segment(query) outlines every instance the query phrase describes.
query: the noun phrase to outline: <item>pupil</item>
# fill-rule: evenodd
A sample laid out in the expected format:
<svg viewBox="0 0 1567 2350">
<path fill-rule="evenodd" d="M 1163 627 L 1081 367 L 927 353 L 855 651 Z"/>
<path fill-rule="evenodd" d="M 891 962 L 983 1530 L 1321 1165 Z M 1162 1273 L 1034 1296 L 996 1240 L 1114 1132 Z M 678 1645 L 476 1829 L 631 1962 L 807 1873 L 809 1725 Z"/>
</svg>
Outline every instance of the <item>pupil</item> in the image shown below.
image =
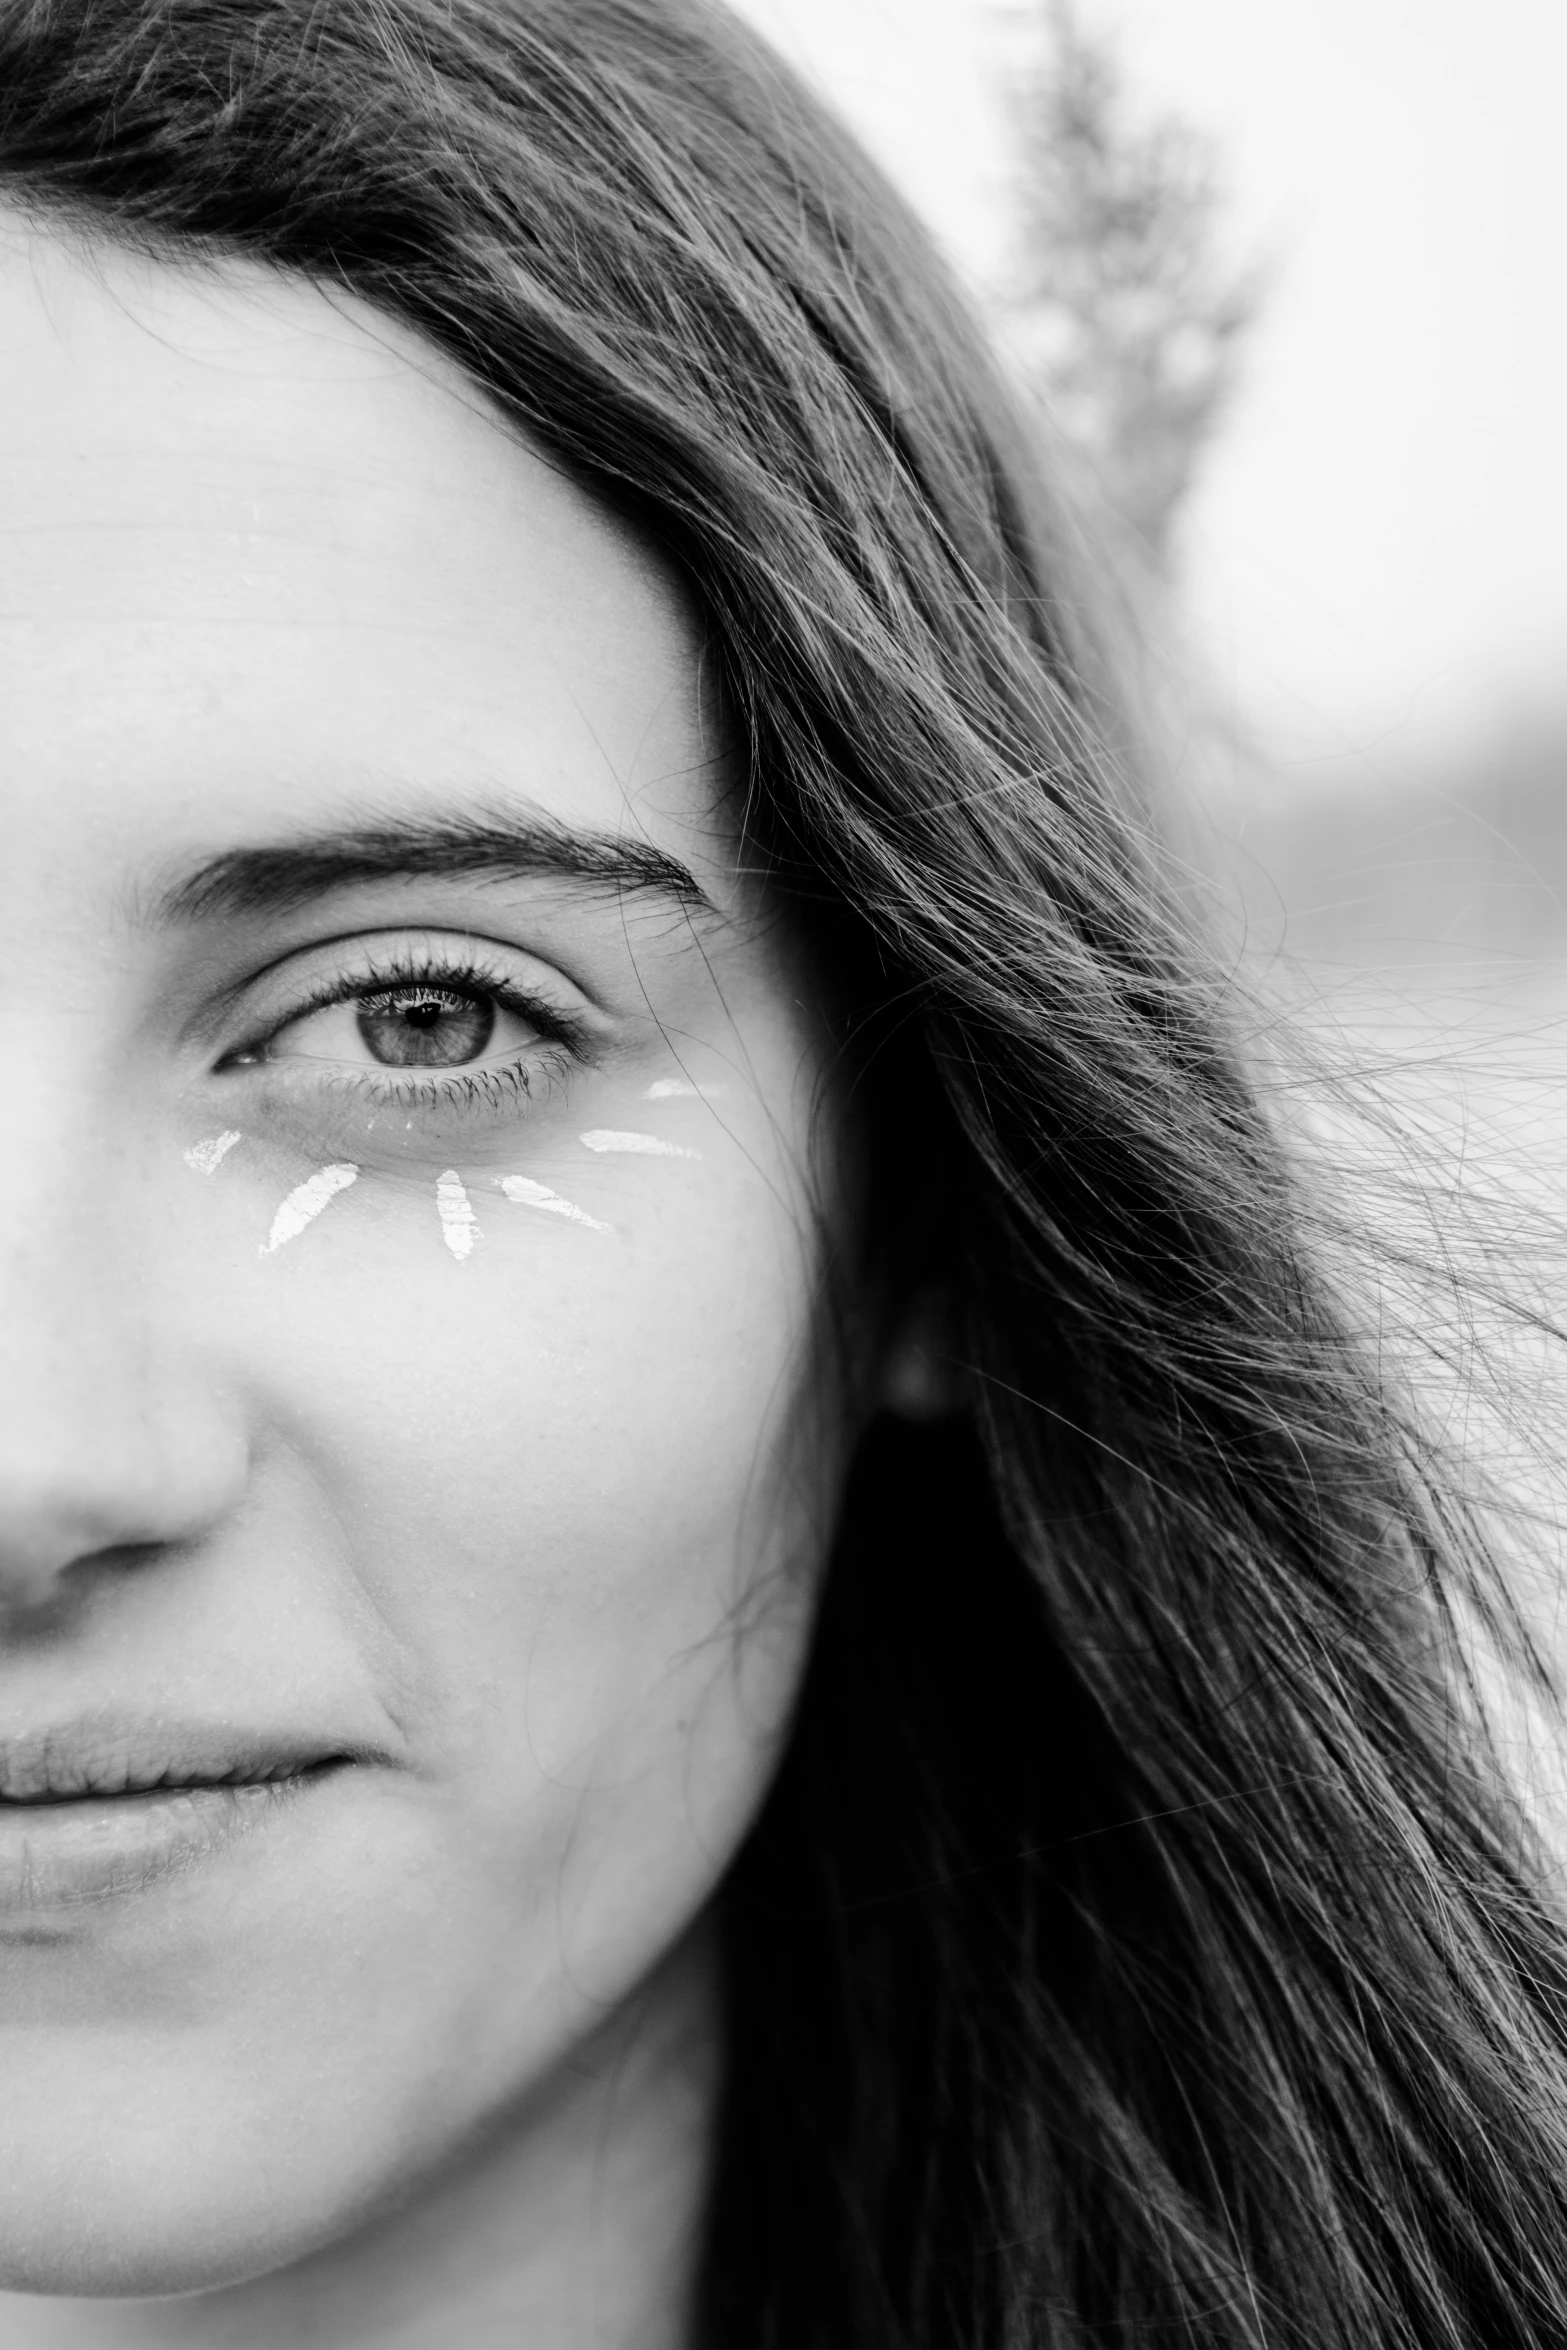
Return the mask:
<svg viewBox="0 0 1567 2350">
<path fill-rule="evenodd" d="M 361 1037 L 374 1058 L 384 1065 L 403 1067 L 456 1067 L 476 1059 L 488 1046 L 495 1024 L 494 1003 L 441 988 L 410 986 L 361 999 L 356 1022 Z"/>
</svg>

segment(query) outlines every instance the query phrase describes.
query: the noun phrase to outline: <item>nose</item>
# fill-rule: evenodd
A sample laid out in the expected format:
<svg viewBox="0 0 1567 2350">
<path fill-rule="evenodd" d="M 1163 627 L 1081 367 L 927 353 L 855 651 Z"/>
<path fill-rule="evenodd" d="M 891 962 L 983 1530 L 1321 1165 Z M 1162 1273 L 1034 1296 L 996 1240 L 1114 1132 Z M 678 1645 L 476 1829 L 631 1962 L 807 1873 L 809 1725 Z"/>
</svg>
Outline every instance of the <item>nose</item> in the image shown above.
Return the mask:
<svg viewBox="0 0 1567 2350">
<path fill-rule="evenodd" d="M 35 1605 L 52 1597 L 69 1568 L 115 1554 L 191 1543 L 232 1510 L 245 1486 L 246 1452 L 242 1425 L 182 1322 L 179 1293 L 158 1267 L 155 1237 L 124 1210 L 110 1222 L 103 1210 L 109 1184 L 72 1212 L 60 1185 L 47 1202 L 10 1199 L 0 1211 L 0 1604 Z"/>
</svg>

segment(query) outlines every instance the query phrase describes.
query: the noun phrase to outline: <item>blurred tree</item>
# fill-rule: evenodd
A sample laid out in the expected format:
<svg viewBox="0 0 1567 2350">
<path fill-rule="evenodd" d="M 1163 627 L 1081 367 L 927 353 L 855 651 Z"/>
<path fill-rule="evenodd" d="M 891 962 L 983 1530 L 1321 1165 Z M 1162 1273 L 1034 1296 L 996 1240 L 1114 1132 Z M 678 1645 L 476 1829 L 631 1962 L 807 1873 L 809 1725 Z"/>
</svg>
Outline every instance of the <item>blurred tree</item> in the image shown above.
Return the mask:
<svg viewBox="0 0 1567 2350">
<path fill-rule="evenodd" d="M 1112 507 L 1131 525 L 1160 569 L 1168 562 L 1171 524 L 1234 387 L 1241 341 L 1258 312 L 1263 276 L 1257 265 L 1235 269 L 1221 257 L 1222 196 L 1213 144 L 1179 118 L 1134 121 L 1113 45 L 1084 31 L 1073 0 L 1040 0 L 1027 28 L 1031 55 L 1018 77 L 1011 102 L 1017 137 L 1017 222 L 1012 270 L 1002 300 L 1002 329 L 1029 386 L 1039 394 L 1068 440 L 1085 452 Z"/>
</svg>

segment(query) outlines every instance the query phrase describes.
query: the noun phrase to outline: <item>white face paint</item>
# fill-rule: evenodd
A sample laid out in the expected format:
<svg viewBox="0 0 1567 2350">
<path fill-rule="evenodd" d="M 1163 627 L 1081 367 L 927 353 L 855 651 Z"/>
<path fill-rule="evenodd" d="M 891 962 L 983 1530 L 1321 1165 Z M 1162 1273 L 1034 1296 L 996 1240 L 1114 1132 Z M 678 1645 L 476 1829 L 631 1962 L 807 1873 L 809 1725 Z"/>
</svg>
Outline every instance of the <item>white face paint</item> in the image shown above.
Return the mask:
<svg viewBox="0 0 1567 2350">
<path fill-rule="evenodd" d="M 227 1154 L 242 1138 L 240 1131 L 231 1129 L 211 1137 L 201 1139 L 183 1152 L 184 1161 L 192 1170 L 205 1175 L 213 1175 Z"/>
<path fill-rule="evenodd" d="M 505 1196 L 514 1203 L 553 1213 L 597 1231 L 608 1231 L 612 1228 L 600 1219 L 595 1218 L 536 1180 L 518 1175 L 504 1175 L 495 1179 Z"/>
<path fill-rule="evenodd" d="M 295 1238 L 323 1211 L 334 1197 L 354 1183 L 359 1173 L 358 1165 L 350 1163 L 335 1163 L 323 1167 L 288 1194 L 275 1213 L 268 1238 L 261 1251 L 262 1255 L 270 1255 Z"/>
<path fill-rule="evenodd" d="M 460 1176 L 455 1170 L 448 1169 L 437 1178 L 436 1202 L 442 1233 L 449 1251 L 460 1261 L 468 1258 L 481 1235 L 478 1220 Z"/>
<path fill-rule="evenodd" d="M 648 1100 L 681 1099 L 693 1099 L 706 1101 L 727 1099 L 730 1088 L 720 1083 L 699 1085 L 682 1078 L 661 1078 L 648 1086 L 643 1098 Z"/>
<path fill-rule="evenodd" d="M 587 1148 L 596 1152 L 695 1160 L 701 1157 L 701 1153 L 646 1133 L 617 1129 L 593 1129 L 582 1133 L 578 1138 Z"/>
</svg>

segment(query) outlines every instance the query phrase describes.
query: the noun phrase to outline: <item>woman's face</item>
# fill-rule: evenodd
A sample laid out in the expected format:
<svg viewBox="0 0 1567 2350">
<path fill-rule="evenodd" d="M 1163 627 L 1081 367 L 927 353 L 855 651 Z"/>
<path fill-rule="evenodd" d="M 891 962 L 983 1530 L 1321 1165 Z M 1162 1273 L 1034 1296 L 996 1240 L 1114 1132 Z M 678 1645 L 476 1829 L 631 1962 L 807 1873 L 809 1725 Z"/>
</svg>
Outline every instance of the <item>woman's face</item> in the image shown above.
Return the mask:
<svg viewBox="0 0 1567 2350">
<path fill-rule="evenodd" d="M 672 580 L 405 333 L 299 283 L 85 254 L 12 223 L 0 248 L 0 899 L 5 937 L 0 1349 L 0 2282 L 33 2290 L 163 2291 L 259 2270 L 329 2239 L 523 2104 L 686 1938 L 759 1799 L 794 1687 L 849 1417 L 823 1346 L 822 1286 L 842 1180 L 820 1157 L 824 1031 L 806 982 L 737 875 L 692 620 Z"/>
</svg>

